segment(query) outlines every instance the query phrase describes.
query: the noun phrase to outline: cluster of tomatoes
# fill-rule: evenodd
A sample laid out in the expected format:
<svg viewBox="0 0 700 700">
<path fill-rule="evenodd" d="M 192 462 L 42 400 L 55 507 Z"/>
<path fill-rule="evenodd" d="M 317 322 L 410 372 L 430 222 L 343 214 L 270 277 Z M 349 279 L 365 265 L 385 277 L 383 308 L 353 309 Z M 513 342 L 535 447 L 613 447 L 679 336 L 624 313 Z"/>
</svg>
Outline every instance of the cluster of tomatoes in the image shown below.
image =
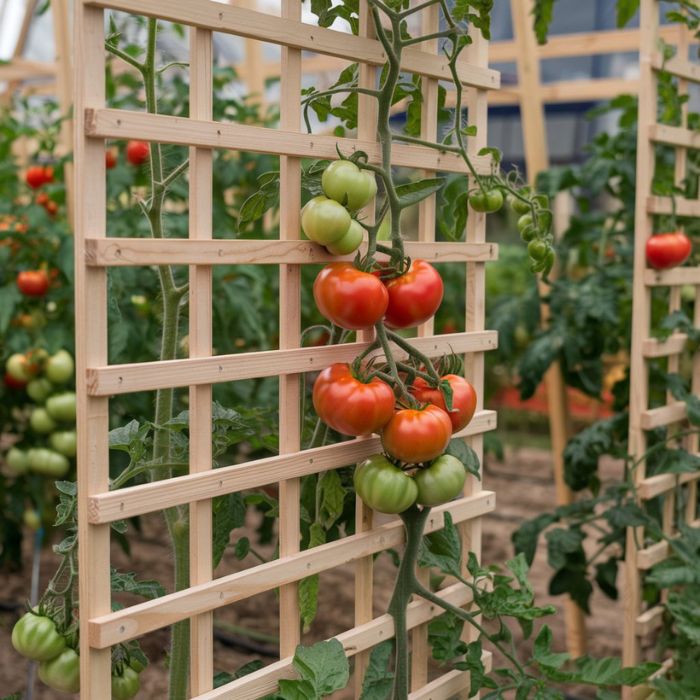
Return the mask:
<svg viewBox="0 0 700 700">
<path fill-rule="evenodd" d="M 655 269 L 661 270 L 668 269 L 681 265 L 688 259 L 692 251 L 692 243 L 686 234 L 680 231 L 657 234 L 649 238 L 646 245 L 646 258 L 649 265 Z"/>
<path fill-rule="evenodd" d="M 74 360 L 66 350 L 61 350 L 50 356 L 42 349 L 10 355 L 6 363 L 5 383 L 16 390 L 24 390 L 34 403 L 29 414 L 29 426 L 34 434 L 48 439 L 48 447 L 30 447 L 25 449 L 18 446 L 11 447 L 5 456 L 7 467 L 16 477 L 29 471 L 55 479 L 64 477 L 70 469 L 70 458 L 74 458 L 76 453 L 76 434 L 75 429 L 76 407 L 76 397 L 73 391 L 66 390 L 66 385 L 74 378 Z"/>
<path fill-rule="evenodd" d="M 311 240 L 325 246 L 332 255 L 347 255 L 356 251 L 361 245 L 363 238 L 363 229 L 353 215 L 372 201 L 377 191 L 376 179 L 373 174 L 361 169 L 350 160 L 339 160 L 332 163 L 323 171 L 321 182 L 324 194 L 312 198 L 303 208 L 301 214 L 301 223 L 304 234 Z"/>
<path fill-rule="evenodd" d="M 53 167 L 46 165 L 33 165 L 28 168 L 25 174 L 25 183 L 32 189 L 37 190 L 41 188 L 45 185 L 53 183 L 54 179 L 54 171 Z M 36 204 L 42 206 L 50 216 L 55 216 L 58 211 L 58 206 L 57 202 L 50 198 L 49 194 L 46 191 L 38 193 L 35 200 Z"/>
<path fill-rule="evenodd" d="M 70 646 L 65 635 L 61 633 L 52 618 L 38 611 L 32 610 L 27 612 L 15 625 L 12 631 L 11 640 L 13 647 L 26 658 L 38 662 L 38 675 L 41 681 L 54 690 L 69 693 L 77 693 L 80 689 L 80 667 L 79 656 L 76 650 Z M 117 668 L 113 669 L 111 685 L 111 697 L 115 700 L 129 700 L 137 695 L 140 687 L 139 675 L 144 667 L 134 659 L 130 664 L 120 663 Z"/>
</svg>

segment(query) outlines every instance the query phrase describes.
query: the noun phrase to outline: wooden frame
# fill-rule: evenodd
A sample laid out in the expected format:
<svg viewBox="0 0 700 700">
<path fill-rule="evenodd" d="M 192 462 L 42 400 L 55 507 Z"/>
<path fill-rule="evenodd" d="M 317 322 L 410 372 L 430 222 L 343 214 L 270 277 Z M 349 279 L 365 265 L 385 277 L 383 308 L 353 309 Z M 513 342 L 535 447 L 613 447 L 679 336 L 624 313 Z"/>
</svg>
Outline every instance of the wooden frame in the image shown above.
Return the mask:
<svg viewBox="0 0 700 700">
<path fill-rule="evenodd" d="M 678 371 L 680 356 L 686 345 L 686 335 L 676 334 L 662 342 L 649 337 L 653 287 L 669 286 L 669 312 L 680 309 L 680 287 L 684 284 L 695 285 L 694 325 L 700 324 L 700 272 L 698 268 L 686 267 L 660 272 L 647 268 L 645 251 L 647 241 L 654 232 L 654 214 L 670 212 L 673 204 L 669 198 L 650 197 L 655 166 L 655 145 L 660 142 L 676 147 L 676 181 L 679 185 L 686 176 L 687 149 L 696 147 L 695 134 L 687 128 L 687 108 L 683 108 L 682 127 L 669 127 L 657 123 L 657 73 L 663 69 L 678 78 L 678 88 L 681 93 L 687 92 L 687 81 L 700 83 L 700 70 L 688 61 L 688 47 L 692 40 L 689 32 L 674 28 L 678 54 L 664 64 L 658 51 L 661 34 L 659 0 L 641 0 L 639 121 L 638 134 L 632 336 L 631 348 L 629 453 L 637 462 L 634 472 L 634 479 L 640 501 L 663 497 L 663 531 L 672 536 L 676 530 L 675 493 L 679 485 L 686 493 L 685 520 L 696 525 L 698 474 L 646 476 L 644 462 L 640 457 L 646 452 L 646 431 L 657 427 L 674 426 L 686 418 L 685 404 L 668 395 L 664 406 L 649 408 L 649 377 L 647 360 L 666 356 L 669 372 Z M 669 554 L 668 542 L 647 543 L 643 528 L 629 528 L 627 535 L 624 590 L 623 595 L 625 603 L 623 662 L 630 666 L 640 661 L 640 640 L 661 625 L 663 605 L 645 608 L 642 599 L 643 572 L 665 559 Z M 694 353 L 691 390 L 695 395 L 700 391 L 700 355 Z M 700 206 L 697 201 L 680 200 L 678 209 L 683 215 L 694 216 L 700 214 Z M 685 448 L 694 453 L 698 451 L 697 435 L 684 439 Z M 643 698 L 649 691 L 642 688 L 634 691 L 627 688 L 625 698 Z"/>
<path fill-rule="evenodd" d="M 291 656 L 300 639 L 297 585 L 302 578 L 349 561 L 355 561 L 355 627 L 337 637 L 362 670 L 371 647 L 394 634 L 391 617 L 372 615 L 372 555 L 403 543 L 405 530 L 398 518 L 376 527 L 370 511 L 358 500 L 357 534 L 308 550 L 299 552 L 299 484 L 302 476 L 356 462 L 378 449 L 378 437 L 363 438 L 300 452 L 300 374 L 354 357 L 371 340 L 366 334 L 353 344 L 317 349 L 300 348 L 300 266 L 329 259 L 314 245 L 299 239 L 301 157 L 334 158 L 337 139 L 301 134 L 300 96 L 303 48 L 362 62 L 361 81 L 370 85 L 383 56 L 379 42 L 370 35 L 366 3 L 361 2 L 361 30 L 358 37 L 301 23 L 299 0 L 282 0 L 281 18 L 208 0 L 75 0 L 76 165 L 76 286 L 80 580 L 81 698 L 102 700 L 110 677 L 110 646 L 187 618 L 191 619 L 191 696 L 200 700 L 256 698 L 273 691 L 279 679 L 291 675 Z M 104 10 L 108 8 L 190 24 L 191 108 L 189 119 L 105 109 Z M 188 240 L 109 239 L 106 231 L 104 139 L 133 137 L 190 146 L 190 231 Z M 107 360 L 107 270 L 112 265 L 189 264 L 190 276 L 190 358 L 181 360 L 110 366 Z M 189 385 L 191 418 L 190 473 L 185 476 L 109 492 L 108 401 L 112 394 Z M 131 515 L 155 511 L 176 503 L 190 505 L 190 588 L 114 612 L 110 608 L 109 522 Z M 420 208 L 420 242 L 409 244 L 408 251 L 435 260 L 459 261 L 467 266 L 466 332 L 434 337 L 430 325 L 423 326 L 415 342 L 426 354 L 437 355 L 450 348 L 466 355 L 466 368 L 480 398 L 475 418 L 461 434 L 482 457 L 482 433 L 496 427 L 495 413 L 483 410 L 484 351 L 496 347 L 496 334 L 484 329 L 485 262 L 496 257 L 498 247 L 485 241 L 485 215 L 470 215 L 466 243 L 434 243 L 435 202 L 427 199 Z M 214 30 L 281 44 L 283 53 L 280 129 L 269 129 L 212 122 L 212 35 Z M 211 202 L 212 148 L 234 148 L 281 155 L 280 241 L 213 240 Z M 280 347 L 279 351 L 212 357 L 212 264 L 274 264 L 280 267 Z M 260 376 L 280 376 L 280 455 L 213 470 L 210 441 L 211 387 L 213 383 Z M 211 497 L 267 484 L 273 478 L 280 483 L 280 550 L 279 559 L 213 580 L 211 553 Z M 280 589 L 280 661 L 213 691 L 213 610 L 275 587 Z M 426 623 L 441 611 L 417 600 L 408 609 L 414 652 L 411 700 L 444 698 L 468 693 L 469 673 L 454 671 L 428 683 Z M 462 498 L 433 510 L 426 530 L 441 529 L 447 512 L 460 527 L 467 547 L 480 556 L 481 516 L 495 508 L 495 496 L 470 476 Z M 459 74 L 470 90 L 468 109 L 479 135 L 470 146 L 472 157 L 486 142 L 487 90 L 499 86 L 499 75 L 487 66 L 488 43 L 477 35 Z M 425 103 L 424 136 L 431 137 L 436 132 L 437 81 L 446 77 L 446 62 L 427 44 L 424 51 L 406 50 L 405 69 L 423 74 Z M 455 159 L 416 146 L 396 146 L 396 162 L 422 171 L 465 170 Z M 361 149 L 378 158 L 371 108 L 362 110 L 357 139 L 342 139 L 344 150 Z M 438 593 L 458 605 L 469 604 L 469 590 L 459 583 Z M 424 26 L 437 24 L 436 14 L 428 15 Z M 488 162 L 477 158 L 481 171 L 488 172 Z"/>
</svg>

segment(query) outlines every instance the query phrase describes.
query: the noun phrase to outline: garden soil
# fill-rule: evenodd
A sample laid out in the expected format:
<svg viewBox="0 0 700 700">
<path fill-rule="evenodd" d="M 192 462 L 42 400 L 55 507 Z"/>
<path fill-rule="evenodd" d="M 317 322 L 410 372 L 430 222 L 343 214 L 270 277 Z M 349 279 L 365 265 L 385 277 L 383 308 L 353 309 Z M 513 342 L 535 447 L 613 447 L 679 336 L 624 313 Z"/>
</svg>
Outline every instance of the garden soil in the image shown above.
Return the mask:
<svg viewBox="0 0 700 700">
<path fill-rule="evenodd" d="M 522 448 L 508 451 L 506 461 L 486 460 L 485 487 L 497 493 L 497 510 L 485 517 L 483 529 L 483 562 L 490 564 L 501 563 L 513 555 L 511 533 L 525 519 L 533 517 L 552 508 L 555 496 L 550 452 Z M 274 637 L 278 634 L 278 602 L 274 592 L 268 592 L 216 611 L 217 631 L 227 637 L 228 644 L 218 641 L 215 645 L 215 669 L 233 672 L 247 662 L 258 659 L 267 664 L 275 660 L 267 654 L 275 651 Z M 2 574 L 0 593 L 0 697 L 26 688 L 27 663 L 16 654 L 10 644 L 10 630 L 23 606 L 30 587 L 30 548 L 29 542 L 25 554 L 26 567 L 22 573 Z M 308 644 L 353 627 L 353 566 L 346 565 L 322 574 L 318 615 L 303 641 Z M 139 532 L 130 532 L 131 559 L 114 542 L 112 564 L 123 570 L 135 570 L 139 576 L 167 582 L 171 576 L 169 553 L 164 543 L 164 528 L 158 516 L 141 519 Z M 617 655 L 621 647 L 622 605 L 596 592 L 592 601 L 593 616 L 587 619 L 588 652 L 597 655 Z M 142 674 L 142 689 L 137 698 L 166 699 L 168 631 L 162 630 L 142 638 L 143 648 L 152 662 Z M 375 615 L 385 612 L 391 592 L 395 569 L 389 555 L 380 555 L 375 564 Z M 531 574 L 539 603 L 551 603 L 561 610 L 563 598 L 549 596 L 547 591 L 550 572 L 546 564 L 546 550 L 541 542 Z M 252 553 L 240 563 L 229 550 L 215 573 L 220 576 L 255 565 L 258 561 Z M 549 619 L 559 651 L 565 647 L 563 613 Z M 69 696 L 50 690 L 37 681 L 33 700 L 58 700 Z M 54 565 L 54 554 L 46 547 L 42 557 L 42 588 L 50 576 Z M 604 477 L 613 478 L 621 468 L 616 462 L 606 462 L 602 467 Z M 588 689 L 576 688 L 569 691 L 572 698 L 592 698 L 595 694 Z M 235 531 L 233 539 L 248 533 L 254 543 L 255 520 L 251 520 L 247 533 Z M 352 698 L 351 690 L 344 690 L 333 696 L 338 700 Z M 258 553 L 264 557 L 271 556 L 269 548 L 260 547 Z"/>
</svg>

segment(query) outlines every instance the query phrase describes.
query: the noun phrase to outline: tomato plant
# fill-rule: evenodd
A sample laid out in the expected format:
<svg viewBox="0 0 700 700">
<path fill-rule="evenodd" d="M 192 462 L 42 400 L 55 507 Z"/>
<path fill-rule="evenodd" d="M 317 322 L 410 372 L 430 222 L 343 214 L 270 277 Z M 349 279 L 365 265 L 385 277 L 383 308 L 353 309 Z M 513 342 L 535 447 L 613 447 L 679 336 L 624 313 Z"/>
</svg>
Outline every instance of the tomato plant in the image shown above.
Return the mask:
<svg viewBox="0 0 700 700">
<path fill-rule="evenodd" d="M 322 269 L 316 278 L 313 287 L 313 295 L 320 312 L 326 318 L 342 328 L 353 330 L 370 328 L 384 317 L 389 301 L 389 295 L 386 288 L 377 277 L 357 269 L 351 263 L 331 263 Z"/>
<path fill-rule="evenodd" d="M 373 456 L 358 464 L 355 470 L 353 479 L 356 492 L 365 503 L 375 510 L 384 513 L 394 514 L 403 512 L 415 503 L 418 493 L 415 480 L 401 469 L 390 462 L 384 455 L 379 454 Z"/>
<path fill-rule="evenodd" d="M 439 407 L 430 404 L 423 409 L 402 409 L 396 412 L 389 422 L 385 426 L 381 435 L 383 447 L 390 456 L 405 463 L 415 464 L 429 461 L 441 454 L 447 446 L 452 434 L 452 424 L 447 413 Z"/>
<path fill-rule="evenodd" d="M 436 269 L 426 261 L 420 260 L 414 260 L 407 271 L 400 276 L 390 279 L 386 283 L 388 294 L 388 303 L 386 313 L 386 325 L 392 328 L 408 328 L 417 326 L 433 317 L 441 303 L 444 291 L 442 279 Z"/>
<path fill-rule="evenodd" d="M 343 434 L 352 436 L 367 435 L 377 432 L 390 420 L 394 412 L 395 395 L 392 388 L 386 383 L 376 377 L 366 383 L 355 377 L 349 365 L 336 363 L 321 372 L 314 383 L 313 392 L 313 405 L 321 420 L 335 430 Z"/>
<path fill-rule="evenodd" d="M 649 238 L 646 245 L 646 258 L 649 265 L 654 268 L 662 270 L 671 268 L 683 264 L 688 258 L 692 251 L 692 241 L 681 231 L 657 234 Z"/>
</svg>

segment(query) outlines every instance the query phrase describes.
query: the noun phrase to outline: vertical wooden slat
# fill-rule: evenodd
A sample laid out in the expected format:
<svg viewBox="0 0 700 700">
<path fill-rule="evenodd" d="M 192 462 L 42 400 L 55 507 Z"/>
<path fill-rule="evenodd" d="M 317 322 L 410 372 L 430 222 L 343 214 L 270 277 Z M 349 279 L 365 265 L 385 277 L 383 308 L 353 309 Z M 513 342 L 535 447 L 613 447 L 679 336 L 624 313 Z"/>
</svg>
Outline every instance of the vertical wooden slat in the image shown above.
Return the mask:
<svg viewBox="0 0 700 700">
<path fill-rule="evenodd" d="M 87 236 L 102 238 L 106 235 L 106 195 L 104 143 L 99 140 L 85 138 L 84 113 L 86 108 L 103 109 L 105 101 L 105 62 L 103 10 L 84 6 L 77 0 L 74 4 L 74 28 L 81 41 L 76 42 L 75 71 L 76 98 L 75 102 L 77 208 L 75 246 L 76 389 L 77 399 L 77 435 L 79 554 L 80 635 L 81 697 L 85 700 L 103 700 L 111 679 L 111 658 L 109 649 L 97 650 L 89 646 L 88 623 L 91 618 L 111 612 L 110 567 L 110 525 L 90 525 L 88 518 L 88 501 L 91 494 L 105 492 L 109 489 L 108 416 L 108 398 L 88 397 L 86 367 L 105 365 L 108 361 L 106 274 L 105 268 L 87 267 L 85 263 L 84 241 Z"/>
<path fill-rule="evenodd" d="M 648 408 L 648 383 L 647 366 L 643 354 L 643 343 L 649 333 L 651 292 L 643 281 L 646 266 L 645 249 L 647 240 L 652 233 L 653 222 L 652 217 L 646 210 L 646 202 L 651 190 L 654 167 L 654 151 L 648 135 L 647 126 L 656 122 L 656 101 L 657 97 L 656 80 L 651 64 L 659 22 L 659 9 L 656 0 L 642 0 L 640 24 L 640 84 L 638 117 L 639 123 L 638 136 L 635 220 L 635 245 L 634 264 L 630 399 L 629 453 L 633 458 L 643 454 L 646 449 L 646 437 L 641 425 L 641 413 Z M 641 604 L 641 583 L 637 563 L 637 547 L 634 528 L 629 528 L 627 533 L 625 575 L 623 594 L 625 609 L 623 649 L 623 661 L 625 665 L 634 665 L 638 660 L 639 647 L 636 632 L 636 618 L 639 613 Z M 645 464 L 640 462 L 635 471 L 635 479 L 637 483 L 645 477 Z M 624 689 L 622 697 L 631 698 L 631 689 Z"/>
<path fill-rule="evenodd" d="M 534 186 L 538 174 L 549 167 L 549 160 L 544 105 L 541 89 L 540 67 L 535 36 L 531 27 L 531 18 L 534 7 L 534 0 L 511 0 L 512 21 L 517 54 L 516 59 L 519 87 L 519 101 L 525 152 L 525 159 L 528 182 Z M 559 361 L 552 363 L 545 376 L 544 381 L 548 406 L 553 467 L 558 505 L 566 505 L 572 502 L 574 496 L 564 481 L 564 452 L 571 430 L 571 425 L 565 385 Z M 583 612 L 568 596 L 564 601 L 567 641 L 567 649 L 574 658 L 583 655 L 586 650 L 586 639 Z M 541 303 L 540 310 L 542 323 L 547 325 L 549 318 L 549 306 Z M 539 282 L 541 296 L 547 293 L 547 286 Z"/>
<path fill-rule="evenodd" d="M 280 239 L 285 240 L 298 239 L 300 234 L 301 161 L 297 158 L 280 157 Z M 300 334 L 300 265 L 280 265 L 280 349 L 299 347 Z M 299 131 L 301 122 L 300 92 L 301 88 L 301 51 L 283 46 L 281 58 L 281 79 L 280 122 L 283 129 Z M 280 455 L 300 450 L 300 384 L 298 375 L 287 375 L 280 378 L 279 419 L 279 431 Z M 283 557 L 299 551 L 300 529 L 300 479 L 292 479 L 280 483 L 279 555 Z M 300 619 L 297 583 L 280 587 L 280 653 L 282 657 L 292 654 L 300 641 Z M 282 0 L 281 17 L 299 20 L 301 16 L 301 4 L 296 0 Z"/>
<path fill-rule="evenodd" d="M 412 653 L 411 680 L 411 690 L 415 692 L 426 685 L 428 681 L 428 660 L 431 654 L 428 642 L 428 624 L 417 626 L 411 633 Z M 421 82 L 422 101 L 421 118 L 421 138 L 430 141 L 436 141 L 438 128 L 437 117 L 438 81 L 423 75 Z M 430 242 L 435 240 L 436 209 L 436 196 L 433 195 L 419 203 L 418 220 L 418 237 L 420 241 Z M 420 33 L 426 35 L 439 31 L 440 14 L 438 5 L 434 5 L 422 11 Z M 432 318 L 418 328 L 418 337 L 432 335 L 434 331 L 434 319 Z M 430 569 L 418 568 L 417 575 L 419 581 L 428 588 L 430 584 Z M 438 40 L 431 40 L 420 45 L 422 51 L 434 54 L 438 53 Z M 423 177 L 435 177 L 434 171 L 422 171 Z"/>
<path fill-rule="evenodd" d="M 210 240 L 212 236 L 212 153 L 210 149 L 190 148 L 189 237 L 195 240 Z M 190 299 L 189 349 L 191 357 L 206 357 L 212 355 L 212 271 L 210 266 L 193 266 L 189 267 Z M 190 27 L 190 118 L 211 120 L 213 105 L 212 67 L 212 31 Z M 191 386 L 189 391 L 190 423 L 190 473 L 212 470 L 212 387 L 208 385 Z M 210 581 L 213 575 L 212 548 L 212 500 L 190 503 L 190 586 Z M 213 613 L 209 612 L 193 617 L 190 626 L 190 666 L 191 670 L 190 685 L 191 693 L 197 695 L 213 688 Z"/>
<path fill-rule="evenodd" d="M 371 555 L 360 559 L 355 563 L 354 582 L 354 625 L 360 625 L 373 620 L 373 602 L 374 588 L 373 583 L 374 559 Z M 377 100 L 370 95 L 358 94 L 358 123 L 357 134 L 359 139 L 373 141 L 377 139 Z M 355 698 L 360 698 L 362 691 L 362 685 L 369 658 L 370 651 L 363 651 L 354 656 L 353 678 Z M 355 521 L 357 533 L 372 529 L 373 525 L 373 511 L 360 498 L 356 496 Z M 359 0 L 359 19 L 358 36 L 374 37 L 374 29 L 367 0 Z M 361 87 L 376 88 L 377 68 L 360 62 L 359 66 L 358 83 Z M 361 213 L 367 222 L 374 222 L 376 203 L 374 202 Z M 374 332 L 370 330 L 358 332 L 358 340 L 373 340 Z"/>
</svg>

